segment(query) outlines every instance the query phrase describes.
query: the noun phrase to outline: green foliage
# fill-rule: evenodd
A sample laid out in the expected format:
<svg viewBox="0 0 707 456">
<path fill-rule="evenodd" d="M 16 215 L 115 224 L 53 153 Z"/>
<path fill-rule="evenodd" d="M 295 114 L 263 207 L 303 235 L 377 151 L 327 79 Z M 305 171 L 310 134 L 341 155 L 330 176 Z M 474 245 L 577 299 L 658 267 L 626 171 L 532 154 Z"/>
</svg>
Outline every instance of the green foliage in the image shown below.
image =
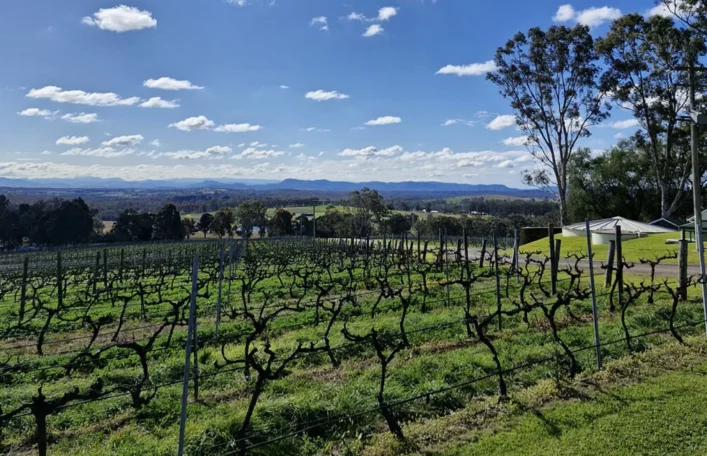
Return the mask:
<svg viewBox="0 0 707 456">
<path fill-rule="evenodd" d="M 603 92 L 610 93 L 622 109 L 631 110 L 641 127 L 635 136 L 634 146 L 651 168 L 645 176 L 659 189 L 660 198 L 658 206 L 661 216 L 670 217 L 678 208 L 685 194 L 685 189 L 691 172 L 690 157 L 689 129 L 686 124 L 681 124 L 679 117 L 689 106 L 689 99 L 687 95 L 688 74 L 682 67 L 696 65 L 699 58 L 707 52 L 703 39 L 697 39 L 690 29 L 676 27 L 673 18 L 666 18 L 658 15 L 645 19 L 641 14 L 629 14 L 615 20 L 606 36 L 597 40 L 597 51 L 607 64 L 607 71 L 603 74 L 601 83 Z"/>
<path fill-rule="evenodd" d="M 270 220 L 269 225 L 269 234 L 273 236 L 277 236 L 290 235 L 294 234 L 293 225 L 293 214 L 286 210 L 281 208 L 278 209 Z"/>
<path fill-rule="evenodd" d="M 200 218 L 196 226 L 197 230 L 203 233 L 204 237 L 205 237 L 211 229 L 211 224 L 213 223 L 214 217 L 211 213 L 204 213 Z"/>
<path fill-rule="evenodd" d="M 220 238 L 222 238 L 227 235 L 230 237 L 233 236 L 234 224 L 236 219 L 234 213 L 231 209 L 227 208 L 225 209 L 220 209 L 215 215 L 209 226 L 209 230 L 215 234 Z"/>
<path fill-rule="evenodd" d="M 152 239 L 153 231 L 154 214 L 144 213 L 129 209 L 122 212 L 113 226 L 111 233 L 118 241 L 126 242 L 139 241 L 148 241 Z"/>
<path fill-rule="evenodd" d="M 185 226 L 182 222 L 179 212 L 174 204 L 168 203 L 154 216 L 153 239 L 158 240 L 182 240 L 185 236 Z"/>
<path fill-rule="evenodd" d="M 266 222 L 266 209 L 259 200 L 242 202 L 236 209 L 234 215 L 239 224 L 244 236 L 250 236 L 254 226 L 259 226 L 263 233 Z M 216 216 L 218 217 L 218 212 Z"/>
<path fill-rule="evenodd" d="M 569 167 L 569 182 L 570 192 L 568 204 L 568 212 L 571 222 L 581 222 L 587 217 L 591 219 L 609 218 L 618 215 L 634 220 L 651 221 L 660 217 L 659 205 L 654 204 L 659 195 L 651 177 L 650 164 L 643 154 L 636 153 L 634 140 L 624 140 L 603 154 L 593 157 L 588 149 L 580 149 L 574 156 Z"/>
<path fill-rule="evenodd" d="M 380 226 L 384 218 L 389 212 L 389 208 L 383 203 L 383 198 L 376 190 L 364 188 L 359 191 L 355 191 L 350 194 L 350 202 L 353 209 L 353 215 L 354 235 L 360 238 L 365 237 L 373 233 L 374 226 L 374 222 Z"/>
<path fill-rule="evenodd" d="M 487 75 L 488 80 L 497 85 L 502 96 L 510 101 L 519 128 L 527 136 L 530 151 L 543 167 L 539 172 L 526 171 L 526 181 L 544 188 L 556 187 L 560 202 L 562 222 L 567 222 L 567 168 L 578 140 L 590 136 L 588 127 L 600 123 L 608 116 L 608 104 L 603 101 L 598 85 L 600 72 L 593 40 L 588 27 L 579 25 L 572 28 L 552 26 L 546 32 L 538 28 L 531 28 L 527 34 L 519 33 L 496 51 L 495 60 L 497 70 Z"/>
</svg>

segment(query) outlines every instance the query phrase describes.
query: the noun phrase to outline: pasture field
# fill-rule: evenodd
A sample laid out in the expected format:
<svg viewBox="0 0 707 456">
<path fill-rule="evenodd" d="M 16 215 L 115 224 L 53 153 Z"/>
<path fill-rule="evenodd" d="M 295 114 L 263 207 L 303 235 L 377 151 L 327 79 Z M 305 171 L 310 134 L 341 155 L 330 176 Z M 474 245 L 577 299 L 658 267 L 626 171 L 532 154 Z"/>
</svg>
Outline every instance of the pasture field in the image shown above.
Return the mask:
<svg viewBox="0 0 707 456">
<path fill-rule="evenodd" d="M 553 286 L 547 257 L 522 254 L 520 267 L 514 268 L 503 255 L 496 265 L 490 252 L 484 264 L 459 252 L 453 239 L 425 246 L 399 239 L 380 242 L 285 239 L 126 246 L 0 257 L 0 452 L 4 454 L 141 455 L 173 455 L 179 446 L 183 394 L 187 392 L 184 455 L 437 454 L 524 454 L 515 451 L 531 442 L 542 452 L 568 455 L 569 442 L 552 439 L 556 427 L 581 443 L 589 440 L 589 414 L 604 419 L 596 426 L 607 435 L 614 423 L 602 411 L 630 414 L 647 423 L 644 431 L 632 420 L 633 439 L 646 431 L 658 443 L 660 434 L 682 441 L 692 449 L 706 446 L 684 426 L 660 428 L 655 420 L 675 418 L 690 392 L 689 372 L 707 368 L 703 347 L 704 316 L 694 287 L 682 301 L 673 282 L 666 281 L 655 287 L 626 282 L 620 293 L 597 288 L 600 352 L 606 369 L 597 370 L 588 271 L 578 267 L 561 272 Z M 633 410 L 653 397 L 669 397 L 673 394 L 677 405 Z M 554 427 L 538 425 L 538 413 L 550 417 Z M 604 391 L 636 401 L 612 401 Z M 587 391 L 590 382 L 602 387 Z"/>
<path fill-rule="evenodd" d="M 667 255 L 677 255 L 679 244 L 667 244 L 666 240 L 680 239 L 680 232 L 666 233 L 653 234 L 640 238 L 622 241 L 622 250 L 625 261 L 639 263 L 641 259 L 650 259 Z M 565 237 L 557 234 L 554 238 L 562 241 L 562 255 L 569 253 L 587 252 L 586 238 L 582 236 Z M 544 255 L 549 253 L 549 247 L 548 238 L 544 238 L 521 246 L 521 252 L 540 252 Z M 608 244 L 591 246 L 597 261 L 606 261 L 608 254 Z M 697 245 L 693 242 L 688 245 L 688 264 L 698 264 Z M 677 258 L 663 260 L 662 264 L 678 264 Z"/>
</svg>

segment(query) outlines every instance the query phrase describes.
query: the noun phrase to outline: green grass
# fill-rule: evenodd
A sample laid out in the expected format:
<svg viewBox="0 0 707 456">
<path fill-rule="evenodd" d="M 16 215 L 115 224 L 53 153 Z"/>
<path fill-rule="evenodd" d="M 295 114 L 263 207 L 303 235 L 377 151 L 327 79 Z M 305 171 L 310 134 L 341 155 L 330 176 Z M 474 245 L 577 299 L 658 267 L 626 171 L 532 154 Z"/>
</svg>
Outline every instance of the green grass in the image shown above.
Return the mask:
<svg viewBox="0 0 707 456">
<path fill-rule="evenodd" d="M 662 256 L 668 253 L 678 253 L 678 244 L 666 244 L 667 239 L 679 239 L 680 233 L 670 233 L 653 234 L 640 238 L 622 241 L 622 247 L 623 255 L 628 262 L 638 262 L 642 259 L 651 259 Z M 580 252 L 587 252 L 586 238 L 582 236 L 568 237 L 556 234 L 555 238 L 562 241 L 562 257 L 569 253 Z M 544 238 L 522 246 L 520 252 L 529 252 L 540 251 L 545 255 L 549 254 L 549 247 L 548 238 Z M 593 245 L 592 249 L 596 260 L 606 261 L 608 254 L 608 244 L 606 245 Z M 698 257 L 695 244 L 691 242 L 688 246 L 688 264 L 698 264 Z M 677 259 L 663 260 L 662 264 L 677 264 Z"/>
<path fill-rule="evenodd" d="M 702 455 L 707 453 L 707 409 L 703 406 L 707 398 L 707 362 L 687 371 L 674 372 L 648 379 L 643 383 L 617 389 L 588 402 L 562 404 L 547 408 L 529 411 L 505 424 L 510 430 L 482 434 L 477 441 L 442 453 L 449 456 L 540 455 L 593 456 L 598 454 L 622 456 L 637 455 Z"/>
<path fill-rule="evenodd" d="M 294 426 L 340 414 L 351 414 L 375 407 L 380 367 L 370 346 L 356 345 L 336 352 L 342 366 L 332 367 L 325 353 L 292 363 L 283 377 L 269 382 L 257 406 L 253 426 L 257 438 L 270 438 Z M 459 301 L 446 302 L 445 272 L 436 269 L 426 276 L 432 294 L 425 310 L 419 300 L 408 315 L 406 327 L 412 347 L 401 350 L 389 368 L 385 396 L 389 402 L 487 375 L 496 368 L 489 350 L 475 338 L 469 338 L 460 320 L 464 313 Z M 48 418 L 53 441 L 50 454 L 102 455 L 107 454 L 174 455 L 178 430 L 180 385 L 161 388 L 152 403 L 136 411 L 125 397 L 70 408 Z M 219 375 L 213 363 L 222 357 L 221 342 L 214 337 L 213 311 L 215 283 L 211 281 L 211 296 L 198 299 L 203 316 L 199 321 L 201 401 L 190 404 L 187 431 L 188 454 L 223 454 L 233 438 L 246 410 L 253 379 L 245 379 L 242 370 Z M 38 385 L 45 384 L 45 393 L 52 398 L 75 386 L 85 387 L 101 376 L 109 389 L 134 380 L 139 372 L 139 362 L 134 356 L 108 360 L 93 372 L 75 371 L 70 379 L 59 369 L 15 374 L 0 387 L 0 405 L 7 411 L 35 395 Z M 371 413 L 266 447 L 255 454 L 272 455 L 332 454 L 347 446 L 351 454 L 360 454 L 378 448 L 376 444 L 389 438 L 379 413 Z M 490 330 L 501 364 L 507 368 L 550 356 L 558 351 L 541 311 L 531 312 L 526 324 L 518 314 L 504 319 L 502 330 Z M 396 408 L 396 413 L 409 427 L 474 410 L 477 401 L 495 402 L 498 386 L 493 375 L 469 388 L 457 388 L 431 397 L 429 401 L 413 401 Z M 378 285 L 372 276 L 369 293 L 343 309 L 349 331 L 364 335 L 374 324 L 377 330 L 395 336 L 398 332 L 400 304 L 397 299 L 383 299 L 375 315 L 371 315 Z M 287 354 L 298 342 L 321 341 L 327 325 L 321 324 L 291 329 L 292 324 L 315 321 L 315 308 L 283 313 L 271 324 L 267 337 L 276 353 Z M 178 327 L 173 344 L 167 347 L 164 335 L 157 339 L 156 346 L 166 350 L 150 356 L 151 380 L 157 384 L 180 379 L 183 367 L 185 327 Z M 571 302 L 575 320 L 561 309 L 558 323 L 562 339 L 572 348 L 587 347 L 593 338 L 589 300 Z M 639 300 L 627 311 L 627 323 L 632 333 L 665 328 L 669 306 L 662 293 L 654 305 Z M 548 378 L 565 375 L 566 369 L 553 363 L 542 363 L 506 376 L 511 398 L 520 397 L 533 385 L 544 385 Z M 27 417 L 3 428 L 0 451 L 28 452 L 32 447 L 33 418 Z M 221 332 L 228 358 L 237 358 L 244 348 L 243 339 L 231 338 L 249 326 L 238 316 L 222 320 Z M 269 251 L 266 244 L 252 245 L 253 258 L 296 261 L 307 255 L 298 247 L 282 242 Z M 266 294 L 283 293 L 269 303 L 278 305 L 287 295 L 292 274 L 284 273 L 282 286 L 274 275 L 260 282 L 252 297 L 254 305 L 262 303 Z M 618 314 L 607 311 L 607 296 L 599 297 L 601 338 L 606 341 L 624 337 Z M 92 278 L 91 261 L 87 270 L 78 269 L 66 293 L 78 298 Z M 495 294 L 474 295 L 472 312 L 485 316 L 496 307 Z M 679 305 L 677 323 L 701 319 L 701 308 L 694 300 Z M 41 358 L 28 351 L 19 361 L 46 365 L 69 358 L 50 353 Z M 671 338 L 661 335 L 642 339 L 633 346 L 639 351 L 665 344 Z M 602 353 L 608 362 L 626 357 L 625 344 L 608 345 Z M 186 293 L 168 286 L 152 309 L 165 309 L 165 300 L 178 299 Z M 202 255 L 202 278 L 215 277 L 213 250 Z M 330 337 L 332 347 L 346 346 L 341 318 L 334 325 Z M 98 290 L 98 303 L 106 314 L 116 315 L 121 309 L 110 307 L 109 290 Z M 588 374 L 593 373 L 593 350 L 584 350 L 577 358 Z M 331 280 L 325 272 L 317 279 L 322 283 L 347 277 L 334 260 Z M 188 284 L 189 261 L 174 273 L 175 284 Z M 512 309 L 517 295 L 512 282 L 508 296 L 501 297 L 504 309 Z M 73 328 L 52 335 L 52 341 L 82 333 L 74 322 Z M 465 454 L 464 441 L 450 441 L 444 450 Z M 16 293 L 8 293 L 0 302 L 6 309 L 17 305 Z M 12 324 L 15 317 L 10 313 L 0 314 L 0 330 Z M 416 329 L 454 322 L 460 324 L 415 334 Z M 155 284 L 158 267 L 142 279 L 145 286 Z M 494 289 L 495 280 L 478 283 L 476 289 Z M 463 295 L 459 284 L 449 287 L 452 298 Z M 459 277 L 460 265 L 450 265 L 450 278 Z M 51 303 L 51 280 L 41 296 Z M 128 326 L 144 324 L 135 312 Z M 508 428 L 498 426 L 497 432 L 514 429 L 516 421 L 508 421 Z M 392 268 L 391 283 L 400 280 L 399 270 Z M 51 327 L 57 329 L 73 325 L 70 320 Z M 236 304 L 240 298 L 237 280 L 233 298 Z M 134 299 L 130 308 L 137 311 L 140 303 Z M 45 320 L 37 319 L 31 327 L 38 328 Z M 364 292 L 366 285 L 360 280 L 357 291 Z M 412 274 L 411 281 L 419 282 L 422 275 Z M 238 277 L 243 277 L 246 269 L 238 269 Z M 683 333 L 702 331 L 699 326 Z M 352 260 L 343 252 L 342 261 Z M 307 301 L 314 297 L 310 288 Z M 578 429 L 589 425 L 582 421 Z M 698 290 L 690 289 L 692 298 Z"/>
</svg>

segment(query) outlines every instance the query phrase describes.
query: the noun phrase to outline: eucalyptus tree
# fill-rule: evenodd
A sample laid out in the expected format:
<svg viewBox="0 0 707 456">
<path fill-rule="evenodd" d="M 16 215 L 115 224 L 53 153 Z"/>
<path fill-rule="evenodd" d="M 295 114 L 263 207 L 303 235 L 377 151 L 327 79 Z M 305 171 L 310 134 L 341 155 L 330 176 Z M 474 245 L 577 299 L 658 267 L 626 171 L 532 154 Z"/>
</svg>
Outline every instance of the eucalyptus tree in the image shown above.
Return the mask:
<svg viewBox="0 0 707 456">
<path fill-rule="evenodd" d="M 660 16 L 654 16 L 648 19 L 638 14 L 628 14 L 614 21 L 606 36 L 597 40 L 597 50 L 608 68 L 602 77 L 601 86 L 621 108 L 632 112 L 640 128 L 634 137 L 638 152 L 647 157 L 651 170 L 651 177 L 660 193 L 660 209 L 662 217 L 669 217 L 677 210 L 686 194 L 691 172 L 689 129 L 680 124 L 680 117 L 688 108 L 688 98 L 687 94 L 688 74 L 681 67 L 693 64 L 707 51 L 703 39 L 698 39 L 690 29 L 676 27 L 672 19 Z"/>
<path fill-rule="evenodd" d="M 568 165 L 580 139 L 590 136 L 589 127 L 600 123 L 607 118 L 610 107 L 599 87 L 601 72 L 593 39 L 588 27 L 579 25 L 574 27 L 554 26 L 546 30 L 532 28 L 527 33 L 519 33 L 496 51 L 495 58 L 496 70 L 487 74 L 487 79 L 497 85 L 502 96 L 510 101 L 519 130 L 526 136 L 526 144 L 531 154 L 540 162 L 540 168 L 523 171 L 524 181 L 530 185 L 555 189 L 560 203 L 562 223 L 567 223 Z"/>
</svg>

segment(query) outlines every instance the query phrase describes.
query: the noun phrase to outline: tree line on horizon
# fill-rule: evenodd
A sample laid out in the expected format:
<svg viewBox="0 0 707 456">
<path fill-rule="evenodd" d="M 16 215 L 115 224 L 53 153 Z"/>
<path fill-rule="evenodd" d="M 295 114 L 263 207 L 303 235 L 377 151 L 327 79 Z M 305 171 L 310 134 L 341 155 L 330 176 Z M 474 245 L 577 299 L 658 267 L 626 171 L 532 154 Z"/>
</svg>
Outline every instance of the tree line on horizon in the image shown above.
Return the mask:
<svg viewBox="0 0 707 456">
<path fill-rule="evenodd" d="M 89 207 L 83 199 L 39 201 L 14 205 L 4 195 L 0 195 L 0 244 L 9 250 L 24 245 L 50 245 L 55 246 L 88 243 L 179 241 L 201 234 L 205 237 L 211 233 L 219 238 L 250 237 L 257 226 L 260 236 L 314 236 L 324 238 L 361 238 L 411 233 L 423 236 L 437 236 L 440 232 L 454 237 L 465 233 L 471 236 L 486 237 L 495 232 L 501 236 L 509 236 L 514 229 L 526 226 L 544 226 L 556 218 L 556 206 L 551 203 L 536 204 L 526 201 L 534 209 L 498 216 L 469 216 L 465 214 L 446 215 L 432 213 L 433 202 L 428 202 L 423 212 L 401 212 L 391 203 L 386 201 L 378 191 L 366 188 L 351 193 L 345 206 L 329 206 L 314 219 L 314 213 L 295 214 L 279 207 L 271 217 L 267 217 L 267 209 L 260 200 L 245 201 L 234 208 L 222 208 L 214 213 L 206 212 L 196 220 L 190 217 L 182 217 L 176 204 L 168 203 L 155 213 L 130 209 L 121 212 L 108 232 L 104 232 L 105 225 L 97 216 L 97 210 Z M 477 207 L 478 201 L 462 200 L 450 207 Z"/>
</svg>

